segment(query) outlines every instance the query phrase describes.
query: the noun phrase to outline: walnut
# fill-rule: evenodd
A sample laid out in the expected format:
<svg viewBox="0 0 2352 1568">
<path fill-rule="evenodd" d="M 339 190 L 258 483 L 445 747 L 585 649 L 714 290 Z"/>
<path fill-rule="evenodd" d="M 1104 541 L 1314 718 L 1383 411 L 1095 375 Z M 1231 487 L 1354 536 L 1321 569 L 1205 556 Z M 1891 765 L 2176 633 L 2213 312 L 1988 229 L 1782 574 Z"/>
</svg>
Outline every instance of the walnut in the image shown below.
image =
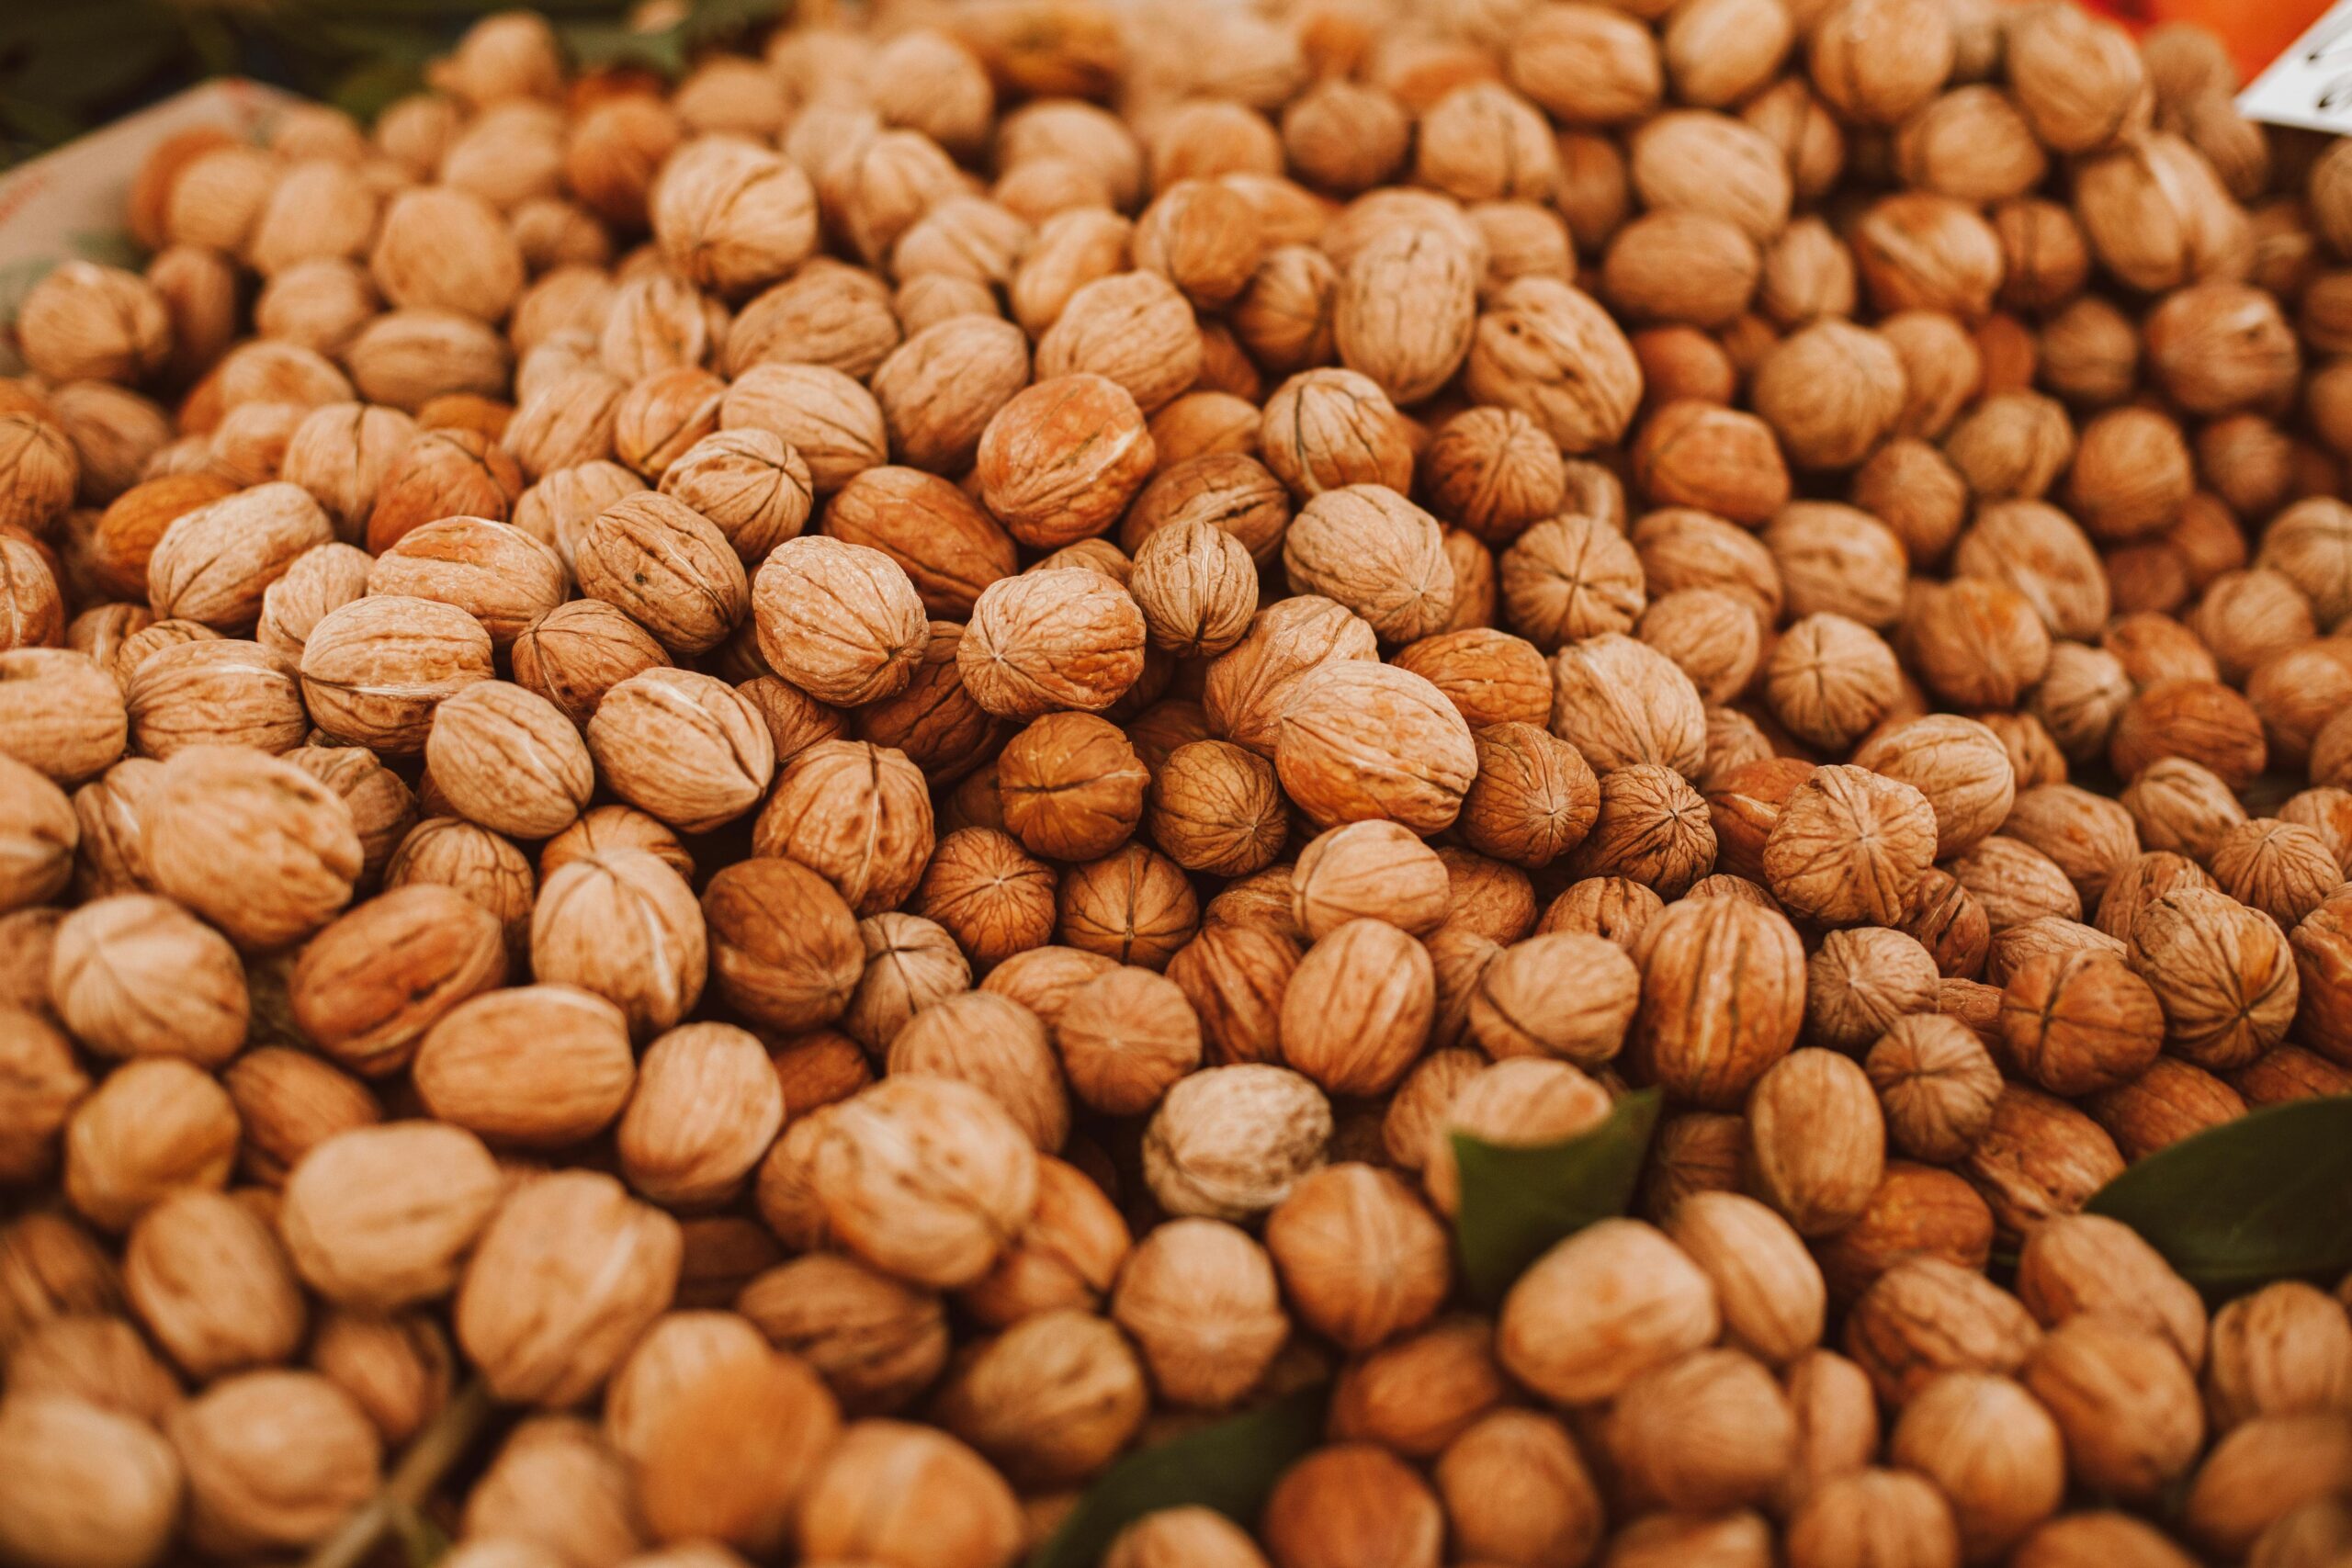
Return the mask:
<svg viewBox="0 0 2352 1568">
<path fill-rule="evenodd" d="M 1747 1090 L 1793 1046 L 1804 1018 L 1804 956 L 1786 919 L 1754 905 L 1730 899 L 1701 899 L 1673 904 L 1646 925 L 1635 954 L 1642 967 L 1644 1007 L 1636 1021 L 1634 1046 L 1641 1061 L 1673 1094 L 1710 1108 L 1736 1106 Z"/>
<path fill-rule="evenodd" d="M 853 706 L 898 694 L 910 682 L 929 636 L 922 604 L 898 562 L 878 550 L 819 535 L 786 540 L 770 552 L 753 586 L 752 609 L 762 656 L 778 674 L 822 702 Z"/>
<path fill-rule="evenodd" d="M 1451 823 L 1475 774 L 1476 758 L 1468 729 L 1453 705 L 1430 682 L 1408 671 L 1372 661 L 1344 659 L 1328 662 L 1299 682 L 1280 724 L 1274 760 L 1285 791 L 1312 817 L 1330 823 L 1385 816 L 1419 831 L 1434 831 Z"/>
<path fill-rule="evenodd" d="M 1535 523 L 1504 552 L 1501 561 L 1501 590 L 1510 623 L 1543 648 L 1631 629 L 1645 603 L 1644 563 L 1619 533 L 1593 518 L 1570 513 Z"/>
<path fill-rule="evenodd" d="M 1749 606 L 1729 594 L 1713 589 L 1687 589 L 1665 595 L 1645 611 L 1635 631 L 1641 642 L 1666 656 L 1689 676 L 1710 705 L 1736 696 L 1750 685 L 1762 662 L 1761 631 Z"/>
<path fill-rule="evenodd" d="M 1055 920 L 1056 874 L 1004 832 L 971 827 L 950 833 L 940 841 L 918 887 L 916 903 L 922 915 L 942 924 L 978 964 L 989 968 L 1020 953 L 1043 945 L 1051 936 Z"/>
<path fill-rule="evenodd" d="M 2286 941 L 2271 919 L 2212 889 L 2187 886 L 2165 894 L 2145 908 L 2134 921 L 2130 941 L 2132 968 L 2152 987 L 2164 1010 L 2167 1044 L 2199 1066 L 2220 1070 L 2245 1066 L 2279 1040 L 2293 1015 L 2300 987 Z"/>
<path fill-rule="evenodd" d="M 606 785 L 622 797 L 684 832 L 707 832 L 751 809 L 763 795 L 774 767 L 773 740 L 758 705 L 715 677 L 684 671 L 654 668 L 627 679 L 607 692 L 587 728 L 587 749 Z"/>
<path fill-rule="evenodd" d="M 1886 925 L 1900 918 L 1937 852 L 1934 809 L 1917 788 L 1855 766 L 1819 769 L 1786 800 L 1765 844 L 1761 864 L 1774 895 L 1801 916 L 1827 924 L 1864 923 Z"/>
<path fill-rule="evenodd" d="M 886 460 L 888 444 L 887 425 L 877 401 L 862 385 L 839 370 L 819 364 L 769 361 L 751 365 L 730 384 L 721 406 L 719 425 L 726 430 L 753 428 L 775 434 L 803 457 L 818 495 L 831 495 L 859 473 Z"/>
<path fill-rule="evenodd" d="M 2046 671 L 2052 655 L 2048 627 L 2025 594 L 2003 582 L 1963 577 L 1915 592 L 1910 623 L 1904 628 L 1906 649 L 1925 682 L 1938 695 L 1970 707 L 2010 709 Z"/>
<path fill-rule="evenodd" d="M 1258 573 L 1244 543 L 1227 531 L 1205 521 L 1185 521 L 1160 527 L 1139 548 L 1128 587 L 1142 612 L 1153 644 L 1181 657 L 1216 655 L 1233 646 L 1247 633 L 1259 601 Z"/>
<path fill-rule="evenodd" d="M 1197 899 L 1180 868 L 1172 861 L 1132 841 L 1108 856 L 1073 867 L 1064 876 L 1057 893 L 1057 937 L 1069 945 L 1158 971 L 1198 928 Z"/>
<path fill-rule="evenodd" d="M 2217 682 L 2171 678 L 2144 686 L 2125 708 L 2113 731 L 2108 754 L 2118 774 L 2132 782 L 2154 763 L 2177 758 L 2207 768 L 2231 790 L 2240 790 L 2262 770 L 2267 754 L 2258 720 L 2242 696 Z"/>
<path fill-rule="evenodd" d="M 1363 484 L 1319 491 L 1307 502 L 1284 536 L 1283 562 L 1292 583 L 1306 592 L 1321 593 L 1363 617 L 1378 637 L 1408 642 L 1442 628 L 1454 604 L 1454 581 L 1435 520 L 1385 486 Z"/>
<path fill-rule="evenodd" d="M 1351 369 L 1308 369 L 1284 381 L 1267 400 L 1259 431 L 1259 445 L 1266 467 L 1302 502 L 1328 489 L 1376 484 L 1399 491 L 1408 489 L 1414 459 L 1393 404 L 1377 382 Z"/>
<path fill-rule="evenodd" d="M 1881 1100 L 1891 1145 L 1905 1155 L 1922 1160 L 1949 1162 L 1963 1156 L 1989 1124 L 2002 1086 L 1999 1068 L 1977 1034 L 1958 1020 L 1933 1012 L 1900 1018 L 1870 1048 L 1864 1066 Z"/>
<path fill-rule="evenodd" d="M 1064 860 L 1086 860 L 1108 852 L 1127 838 L 1141 818 L 1144 793 L 1151 780 L 1123 735 L 1108 722 L 1089 715 L 1053 712 L 1037 718 L 1009 743 L 997 764 L 997 788 L 1008 828 L 1031 852 Z"/>
<path fill-rule="evenodd" d="M 1272 1066 L 1243 1065 L 1208 1068 L 1182 1078 L 1163 1100 L 1147 1129 L 1144 1146 L 1146 1176 L 1154 1193 L 1171 1213 L 1246 1219 L 1279 1205 L 1299 1178 L 1321 1167 L 1332 1123 L 1327 1100 L 1312 1082 L 1294 1071 Z M 1126 1317 L 1114 1300 L 1114 1314 Z"/>
<path fill-rule="evenodd" d="M 1464 840 L 1473 848 L 1530 869 L 1538 869 L 1577 848 L 1592 828 L 1600 808 L 1600 789 L 1589 767 L 1573 748 L 1535 726 L 1514 722 L 1489 727 L 1474 733 L 1479 771 L 1464 798 L 1460 826 Z"/>
<path fill-rule="evenodd" d="M 818 248 L 816 196 L 806 175 L 782 157 L 733 138 L 714 136 L 693 141 L 664 164 L 645 204 L 656 238 L 668 259 L 695 285 L 738 296 L 791 272 Z"/>
<path fill-rule="evenodd" d="M 1336 347 L 1347 368 L 1370 378 L 1396 405 L 1408 406 L 1423 401 L 1451 378 L 1469 351 L 1477 309 L 1476 255 L 1452 233 L 1441 227 L 1397 224 L 1357 250 L 1344 264 L 1333 312 Z M 1546 157 L 1550 152 L 1548 139 L 1541 139 Z"/>
<path fill-rule="evenodd" d="M 634 675 L 669 664 L 668 657 L 654 637 L 619 610 L 596 599 L 568 601 L 537 618 L 516 637 L 509 651 L 517 683 L 551 702 L 577 725 L 585 725 L 606 692 Z"/>
<path fill-rule="evenodd" d="M 1185 869 L 1240 876 L 1264 868 L 1279 852 L 1287 834 L 1283 802 L 1271 763 L 1231 742 L 1205 739 L 1178 746 L 1150 781 L 1148 828 L 1153 842 Z"/>
<path fill-rule="evenodd" d="M 1377 1094 L 1394 1087 L 1420 1051 L 1433 1007 L 1433 977 L 1427 951 L 1400 930 L 1377 919 L 1356 919 L 1338 924 L 1307 949 L 1284 992 L 1281 1027 L 1284 1060 L 1332 1094 Z"/>
<path fill-rule="evenodd" d="M 1097 712 L 1115 703 L 1143 673 L 1144 615 L 1121 585 L 1092 570 L 1060 567 L 1001 580 L 983 591 L 956 656 L 967 687 L 984 708 L 1003 717 L 1029 718 L 1059 705 Z"/>
<path fill-rule="evenodd" d="M 1706 211 L 1668 207 L 1643 215 L 1614 232 L 1602 264 L 1600 285 L 1610 304 L 1629 320 L 1671 328 L 1724 329 L 1737 321 L 1755 297 L 1765 265 L 1758 246 L 1738 222 Z M 1698 340 L 1684 337 L 1667 341 L 1697 349 Z"/>
<path fill-rule="evenodd" d="M 1571 287 L 1553 279 L 1529 276 L 1508 285 L 1480 316 L 1465 367 L 1465 386 L 1476 400 L 1526 413 L 1568 454 L 1581 454 L 1616 443 L 1632 421 L 1642 386 L 1639 369 L 1623 334 L 1596 302 Z"/>
<path fill-rule="evenodd" d="M 1035 370 L 1040 385 L 1070 375 L 1093 375 L 1118 385 L 1143 413 L 1154 412 L 1192 384 L 1201 364 L 1200 336 L 1189 300 L 1157 272 L 1139 270 L 1114 274 L 1086 283 L 1071 294 L 1053 323 L 1039 335 L 1035 347 Z"/>
<path fill-rule="evenodd" d="M 799 860 L 830 880 L 861 917 L 895 908 L 913 890 L 933 848 L 932 810 L 922 777 L 902 753 L 857 742 L 835 740 L 808 747 L 784 768 L 754 827 L 754 852 Z"/>
<path fill-rule="evenodd" d="M 413 753 L 423 750 L 438 700 L 492 675 L 492 639 L 475 618 L 461 609 L 426 600 L 400 596 L 369 596 L 331 611 L 317 623 L 305 643 L 300 668 L 303 694 L 314 722 L 325 732 L 349 743 L 366 744 L 386 753 Z"/>
<path fill-rule="evenodd" d="M 1603 775 L 1599 783 L 1600 807 L 1591 829 L 1566 863 L 1566 869 L 1578 877 L 1625 878 L 1655 886 L 1660 892 L 1679 896 L 1710 870 L 1717 849 L 1704 801 L 1679 772 L 1658 763 L 1634 763 Z"/>
<path fill-rule="evenodd" d="M 587 525 L 579 540 L 573 566 L 582 592 L 623 610 L 670 648 L 684 653 L 702 653 L 718 645 L 743 617 L 751 596 L 742 564 L 725 534 L 700 514 L 669 497 L 639 492 L 606 507 Z"/>
<path fill-rule="evenodd" d="M 682 367 L 647 374 L 629 386 L 613 409 L 611 419 L 612 456 L 655 484 L 691 446 L 717 432 L 726 384 L 716 376 L 698 367 Z"/>
<path fill-rule="evenodd" d="M 1637 763 L 1657 763 L 1686 774 L 1696 773 L 1703 757 L 1704 706 L 1689 676 L 1647 645 L 1614 632 L 1565 645 L 1552 660 L 1554 689 L 1550 723 L 1553 733 L 1573 745 L 1597 773 L 1605 774 Z"/>
<path fill-rule="evenodd" d="M 492 637 L 493 648 L 505 649 L 536 617 L 563 602 L 567 590 L 562 565 L 555 551 L 517 527 L 478 518 L 452 518 L 418 526 L 379 555 L 367 578 L 370 594 L 401 595 L 453 604 L 473 615 Z"/>
</svg>

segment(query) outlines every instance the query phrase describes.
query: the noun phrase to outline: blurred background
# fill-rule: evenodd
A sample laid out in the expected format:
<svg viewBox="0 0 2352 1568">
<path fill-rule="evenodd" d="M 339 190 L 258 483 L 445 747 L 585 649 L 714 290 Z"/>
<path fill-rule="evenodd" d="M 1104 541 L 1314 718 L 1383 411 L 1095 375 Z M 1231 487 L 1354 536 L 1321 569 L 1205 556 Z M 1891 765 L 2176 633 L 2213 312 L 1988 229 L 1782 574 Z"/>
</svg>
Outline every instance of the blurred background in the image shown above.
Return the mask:
<svg viewBox="0 0 2352 1568">
<path fill-rule="evenodd" d="M 514 7 L 518 0 L 0 0 L 0 168 L 53 146 L 204 78 L 240 74 L 291 89 L 366 117 L 419 85 L 423 64 L 482 14 Z M 775 19 L 795 7 L 796 0 L 527 0 L 553 19 L 582 65 L 633 65 L 674 75 L 695 48 Z M 2141 28 L 2172 19 L 2197 20 L 2228 39 L 2248 80 L 2326 7 L 2327 0 L 2083 0 L 2095 8 Z"/>
<path fill-rule="evenodd" d="M 32 155 L 209 76 L 243 75 L 333 103 L 366 118 L 392 99 L 421 85 L 424 62 L 453 43 L 468 24 L 485 14 L 526 6 L 550 17 L 581 65 L 633 65 L 675 75 L 693 49 L 776 19 L 796 6 L 792 0 L 0 0 L 0 168 Z"/>
</svg>

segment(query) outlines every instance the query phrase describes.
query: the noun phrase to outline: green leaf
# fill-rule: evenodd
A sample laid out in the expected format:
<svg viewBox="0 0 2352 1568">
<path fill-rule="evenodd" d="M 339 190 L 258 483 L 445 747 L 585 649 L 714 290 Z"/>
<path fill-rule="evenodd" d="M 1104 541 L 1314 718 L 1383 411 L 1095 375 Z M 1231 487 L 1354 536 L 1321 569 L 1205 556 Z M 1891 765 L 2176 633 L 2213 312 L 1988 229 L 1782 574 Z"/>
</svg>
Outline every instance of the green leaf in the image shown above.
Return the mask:
<svg viewBox="0 0 2352 1568">
<path fill-rule="evenodd" d="M 2211 1295 L 2233 1295 L 2284 1278 L 2335 1275 L 2352 1268 L 2352 1095 L 2269 1106 L 2184 1140 L 2133 1164 L 2091 1199 L 2086 1211 L 2126 1223 L 2159 1251 L 2183 1277 Z"/>
<path fill-rule="evenodd" d="M 1247 1527 L 1253 1525 L 1281 1472 L 1317 1445 L 1329 1389 L 1317 1386 L 1286 1395 L 1272 1404 L 1127 1456 L 1102 1477 L 1049 1539 L 1029 1558 L 1028 1568 L 1093 1568 L 1119 1531 L 1144 1514 L 1189 1505 L 1210 1507 Z"/>
<path fill-rule="evenodd" d="M 1585 1134 L 1547 1145 L 1520 1146 L 1495 1145 L 1459 1133 L 1451 1136 L 1461 1178 L 1456 1237 L 1464 1273 L 1475 1296 L 1490 1306 L 1498 1303 L 1521 1272 L 1554 1244 L 1599 1220 L 1623 1214 L 1633 1197 L 1660 1110 L 1661 1092 L 1651 1088 L 1618 1100 L 1608 1121 Z"/>
<path fill-rule="evenodd" d="M 697 43 L 731 35 L 752 26 L 775 20 L 786 12 L 790 0 L 695 0 L 684 27 L 691 40 Z"/>
<path fill-rule="evenodd" d="M 615 24 L 582 22 L 564 25 L 559 31 L 575 63 L 585 69 L 628 65 L 643 66 L 673 78 L 683 73 L 686 63 L 683 28 L 675 27 L 647 32 Z"/>
<path fill-rule="evenodd" d="M 345 74 L 332 89 L 329 101 L 365 123 L 373 121 L 387 107 L 422 85 L 423 78 L 421 61 L 395 57 L 378 59 Z"/>
<path fill-rule="evenodd" d="M 448 1535 L 413 1505 L 401 1502 L 391 1509 L 390 1529 L 400 1547 L 405 1568 L 433 1568 L 448 1553 L 451 1544 Z"/>
</svg>

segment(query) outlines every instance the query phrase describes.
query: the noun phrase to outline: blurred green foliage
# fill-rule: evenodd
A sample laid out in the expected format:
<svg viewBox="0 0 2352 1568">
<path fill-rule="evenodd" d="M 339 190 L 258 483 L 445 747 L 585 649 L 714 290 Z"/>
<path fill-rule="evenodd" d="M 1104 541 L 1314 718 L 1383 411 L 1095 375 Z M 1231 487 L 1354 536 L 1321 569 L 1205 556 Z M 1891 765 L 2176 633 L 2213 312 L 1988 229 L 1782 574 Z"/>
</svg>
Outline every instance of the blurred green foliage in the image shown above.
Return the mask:
<svg viewBox="0 0 2352 1568">
<path fill-rule="evenodd" d="M 0 0 L 0 166 L 46 149 L 203 77 L 246 74 L 339 105 L 366 118 L 420 83 L 423 65 L 480 16 L 514 7 L 519 0 Z M 640 64 L 675 75 L 693 49 L 781 15 L 790 0 L 692 0 L 675 24 L 648 31 L 627 25 L 628 0 L 526 0 L 552 19 L 580 65 Z"/>
</svg>

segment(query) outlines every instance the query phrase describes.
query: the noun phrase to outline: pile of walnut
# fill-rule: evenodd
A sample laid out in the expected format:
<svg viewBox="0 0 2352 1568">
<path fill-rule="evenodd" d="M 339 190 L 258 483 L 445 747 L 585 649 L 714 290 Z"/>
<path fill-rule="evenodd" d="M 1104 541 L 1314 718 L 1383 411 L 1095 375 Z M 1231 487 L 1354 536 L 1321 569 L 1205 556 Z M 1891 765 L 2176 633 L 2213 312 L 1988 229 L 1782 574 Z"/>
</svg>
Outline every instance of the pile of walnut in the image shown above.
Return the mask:
<svg viewBox="0 0 2352 1568">
<path fill-rule="evenodd" d="M 1124 1452 L 1330 1378 L 1328 1443 L 1283 1474 L 1251 1533 L 1198 1508 L 1132 1526 L 1114 1568 L 1942 1568 L 2339 1563 L 2352 1536 L 2352 1318 L 2322 1289 L 2282 1283 L 2213 1312 L 2133 1233 L 2075 1211 L 2128 1162 L 2257 1106 L 2352 1087 L 2352 149 L 2245 124 L 2212 40 L 1982 0 L 1298 0 L 1264 10 L 989 0 L 786 32 L 666 85 L 623 70 L 571 78 L 539 19 L 490 19 L 369 131 L 324 108 L 286 114 L 262 146 L 190 131 L 158 151 L 130 193 L 145 272 L 70 263 L 32 289 L 15 329 L 29 369 L 0 406 L 0 1561 L 49 1568 L 298 1556 L 335 1533 L 472 1377 L 511 1415 L 424 1504 L 459 1540 L 448 1568 L 800 1563 L 1005 1568 Z M 1639 1211 L 1561 1243 L 1483 1314 L 1456 1276 L 1454 1129 L 1508 1145 L 1574 1135 L 1638 1085 L 1668 1097 Z"/>
</svg>

